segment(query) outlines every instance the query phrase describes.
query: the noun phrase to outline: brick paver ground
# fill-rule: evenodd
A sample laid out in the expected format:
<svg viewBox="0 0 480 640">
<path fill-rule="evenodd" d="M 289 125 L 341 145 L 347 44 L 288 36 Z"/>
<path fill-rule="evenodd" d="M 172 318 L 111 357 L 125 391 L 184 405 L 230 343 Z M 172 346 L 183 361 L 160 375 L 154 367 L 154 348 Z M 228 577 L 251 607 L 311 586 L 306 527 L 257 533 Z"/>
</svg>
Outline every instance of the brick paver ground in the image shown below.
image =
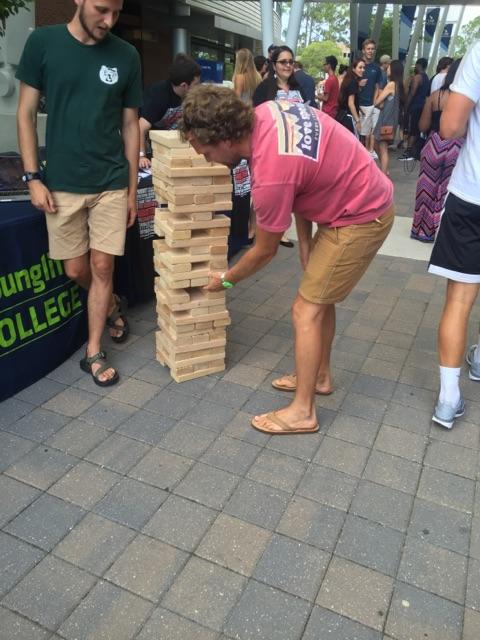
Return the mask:
<svg viewBox="0 0 480 640">
<path fill-rule="evenodd" d="M 255 277 L 235 287 L 228 297 L 233 324 L 229 332 L 227 369 L 225 373 L 177 385 L 154 360 L 154 304 L 131 310 L 132 336 L 125 345 L 108 344 L 109 355 L 123 376 L 120 385 L 102 390 L 80 371 L 77 355 L 42 380 L 2 404 L 0 415 L 0 640 L 381 640 L 478 640 L 480 633 L 480 490 L 479 478 L 480 386 L 461 376 L 468 411 L 451 432 L 433 425 L 430 420 L 438 383 L 435 349 L 436 328 L 443 301 L 444 282 L 425 273 L 425 262 L 379 255 L 350 297 L 338 309 L 333 364 L 336 392 L 330 397 L 317 397 L 319 435 L 269 437 L 250 429 L 251 415 L 280 407 L 288 398 L 271 387 L 272 378 L 293 368 L 290 308 L 300 274 L 296 252 L 281 247 L 277 259 Z M 394 166 L 400 216 L 410 212 L 414 179 Z M 471 324 L 471 338 L 475 339 L 478 305 Z"/>
</svg>

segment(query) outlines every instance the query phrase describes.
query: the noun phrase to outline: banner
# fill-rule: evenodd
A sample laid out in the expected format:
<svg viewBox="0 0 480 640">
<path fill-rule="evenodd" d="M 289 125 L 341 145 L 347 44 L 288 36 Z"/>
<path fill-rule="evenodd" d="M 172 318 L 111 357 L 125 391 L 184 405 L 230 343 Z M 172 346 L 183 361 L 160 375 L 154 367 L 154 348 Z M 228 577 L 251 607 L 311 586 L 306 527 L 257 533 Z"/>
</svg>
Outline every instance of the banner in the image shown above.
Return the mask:
<svg viewBox="0 0 480 640">
<path fill-rule="evenodd" d="M 422 53 L 423 57 L 429 59 L 430 53 L 431 48 L 434 36 L 440 13 L 440 9 L 439 7 L 427 10 L 426 14 L 425 23 L 424 34 L 423 49 Z"/>
<path fill-rule="evenodd" d="M 452 34 L 454 23 L 446 23 L 441 38 L 439 52 L 439 57 L 447 56 Z"/>
<path fill-rule="evenodd" d="M 374 4 L 360 4 L 358 12 L 358 50 L 361 51 L 363 41 L 370 37 L 370 26 L 372 13 Z"/>
<path fill-rule="evenodd" d="M 412 31 L 413 23 L 417 7 L 417 5 L 402 5 L 400 16 L 399 54 L 399 60 L 405 60 L 408 50 Z"/>
</svg>

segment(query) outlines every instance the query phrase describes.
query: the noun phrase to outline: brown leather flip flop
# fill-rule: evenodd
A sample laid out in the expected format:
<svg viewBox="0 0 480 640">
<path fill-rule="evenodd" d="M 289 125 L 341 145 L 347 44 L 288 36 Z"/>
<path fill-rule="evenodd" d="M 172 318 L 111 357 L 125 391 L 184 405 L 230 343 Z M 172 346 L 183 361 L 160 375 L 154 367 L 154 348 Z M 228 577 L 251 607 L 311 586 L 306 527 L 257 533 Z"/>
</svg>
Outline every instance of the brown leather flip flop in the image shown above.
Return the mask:
<svg viewBox="0 0 480 640">
<path fill-rule="evenodd" d="M 319 427 L 318 422 L 312 429 L 300 429 L 290 426 L 280 418 L 275 412 L 270 412 L 272 413 L 265 414 L 266 418 L 279 427 L 280 427 L 280 430 L 272 430 L 267 427 L 264 427 L 256 423 L 255 416 L 251 422 L 251 426 L 261 432 L 271 435 L 284 435 L 312 433 L 319 431 Z"/>
<path fill-rule="evenodd" d="M 294 392 L 296 389 L 296 374 L 286 374 L 272 381 L 271 383 L 274 388 L 278 390 L 289 392 Z M 287 378 L 293 382 L 294 386 L 290 386 L 282 385 L 278 381 L 283 378 Z M 316 395 L 326 396 L 331 395 L 334 391 L 323 392 L 316 390 Z"/>
</svg>

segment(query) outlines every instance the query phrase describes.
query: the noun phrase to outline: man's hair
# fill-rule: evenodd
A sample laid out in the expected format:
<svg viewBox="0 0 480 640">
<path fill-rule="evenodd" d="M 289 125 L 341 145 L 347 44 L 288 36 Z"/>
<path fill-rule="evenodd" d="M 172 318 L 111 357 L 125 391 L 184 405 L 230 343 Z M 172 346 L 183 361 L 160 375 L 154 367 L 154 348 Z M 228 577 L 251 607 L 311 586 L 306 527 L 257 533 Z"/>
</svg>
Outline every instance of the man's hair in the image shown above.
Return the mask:
<svg viewBox="0 0 480 640">
<path fill-rule="evenodd" d="M 181 85 L 183 83 L 190 85 L 193 80 L 201 75 L 201 67 L 190 57 L 185 54 L 177 54 L 172 64 L 169 69 L 168 78 L 172 85 L 177 86 Z"/>
<path fill-rule="evenodd" d="M 268 52 L 272 51 L 277 48 L 278 45 L 276 45 L 272 43 L 271 46 L 270 44 L 267 50 Z"/>
<path fill-rule="evenodd" d="M 254 57 L 254 63 L 256 68 L 258 72 L 260 72 L 264 65 L 268 60 L 265 56 L 261 55 L 258 55 Z"/>
<path fill-rule="evenodd" d="M 371 45 L 372 44 L 376 46 L 376 41 L 370 38 L 366 38 L 362 43 L 362 51 L 367 45 Z"/>
<path fill-rule="evenodd" d="M 428 60 L 425 58 L 420 58 L 416 61 L 415 65 L 417 66 L 417 65 L 421 66 L 424 70 L 427 68 L 428 64 Z"/>
<path fill-rule="evenodd" d="M 383 54 L 380 58 L 379 60 L 380 64 L 388 63 L 390 64 L 392 60 L 390 56 L 387 54 Z"/>
<path fill-rule="evenodd" d="M 338 61 L 336 57 L 332 55 L 328 56 L 326 56 L 325 61 L 325 63 L 329 65 L 333 71 L 335 71 L 338 63 Z"/>
<path fill-rule="evenodd" d="M 184 99 L 182 117 L 180 121 L 179 128 L 182 139 L 187 140 L 188 134 L 192 133 L 196 140 L 202 144 L 216 144 L 225 140 L 237 141 L 242 139 L 252 131 L 253 125 L 253 108 L 236 96 L 233 90 L 217 85 L 200 85 L 192 88 Z"/>
<path fill-rule="evenodd" d="M 299 69 L 304 69 L 303 64 L 300 59 L 299 61 L 297 58 L 294 63 L 294 68 Z"/>
<path fill-rule="evenodd" d="M 445 56 L 439 59 L 436 69 L 437 74 L 438 73 L 448 68 L 453 62 L 454 61 L 452 57 Z"/>
</svg>

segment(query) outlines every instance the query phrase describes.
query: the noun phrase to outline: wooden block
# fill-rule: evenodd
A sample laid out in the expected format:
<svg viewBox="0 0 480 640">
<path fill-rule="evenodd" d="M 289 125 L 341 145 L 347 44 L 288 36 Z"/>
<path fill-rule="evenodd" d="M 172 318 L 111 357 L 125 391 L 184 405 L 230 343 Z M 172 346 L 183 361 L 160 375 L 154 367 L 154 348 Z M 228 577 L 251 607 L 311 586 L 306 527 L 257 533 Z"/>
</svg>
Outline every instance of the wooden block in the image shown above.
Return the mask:
<svg viewBox="0 0 480 640">
<path fill-rule="evenodd" d="M 169 182 L 156 177 L 154 184 L 167 193 L 167 199 L 172 200 L 175 196 L 186 195 L 216 195 L 227 194 L 231 195 L 232 189 L 231 181 L 226 184 L 211 184 L 211 182 L 204 185 L 193 185 L 187 181 L 183 182 L 184 179 L 174 179 Z"/>
<path fill-rule="evenodd" d="M 173 303 L 184 303 L 190 301 L 190 296 L 187 291 L 171 290 L 167 287 L 160 281 L 160 276 L 155 277 L 155 292 L 157 296 L 161 294 L 162 295 L 167 296 L 169 300 Z"/>
<path fill-rule="evenodd" d="M 216 320 L 214 322 L 214 326 L 215 328 L 219 327 L 223 327 L 227 326 L 231 324 L 231 322 L 230 318 L 226 319 L 222 319 Z"/>
<path fill-rule="evenodd" d="M 191 158 L 199 156 L 194 149 L 189 145 L 186 147 L 172 147 L 152 141 L 151 146 L 154 157 L 158 157 L 160 155 L 171 157 L 182 158 Z"/>
<path fill-rule="evenodd" d="M 217 201 L 209 202 L 204 204 L 182 205 L 177 205 L 173 203 L 169 203 L 169 210 L 173 213 L 184 213 L 204 211 L 230 211 L 232 208 L 232 200 L 225 200 L 223 201 Z"/>
<path fill-rule="evenodd" d="M 173 148 L 189 148 L 191 145 L 187 142 L 183 142 L 180 138 L 180 133 L 176 130 L 150 130 L 149 135 L 151 141 L 166 146 Z"/>
<path fill-rule="evenodd" d="M 191 264 L 197 262 L 208 262 L 210 267 L 212 256 L 207 252 L 196 254 L 192 253 L 187 249 L 172 249 L 168 248 L 167 250 L 161 252 L 161 259 L 173 270 L 173 265 L 186 264 Z"/>
<path fill-rule="evenodd" d="M 213 184 L 216 185 L 222 185 L 231 184 L 232 180 L 231 175 L 227 175 L 219 176 L 221 175 L 216 175 L 213 179 Z"/>
<path fill-rule="evenodd" d="M 222 227 L 216 228 L 209 228 L 208 231 L 208 235 L 212 237 L 228 237 L 229 227 L 223 226 Z"/>
<path fill-rule="evenodd" d="M 177 355 L 181 354 L 186 356 L 195 357 L 196 352 L 213 349 L 224 346 L 226 343 L 226 339 L 218 338 L 220 339 L 207 340 L 206 342 L 200 343 L 185 344 L 181 345 L 170 342 L 168 345 L 168 355 Z M 162 337 L 161 344 L 165 345 L 166 343 Z"/>
<path fill-rule="evenodd" d="M 198 194 L 193 196 L 193 200 L 194 204 L 202 204 L 214 202 L 215 198 L 215 194 L 209 193 L 211 194 Z"/>
<path fill-rule="evenodd" d="M 203 155 L 198 155 L 197 157 L 193 158 L 192 159 L 192 166 L 197 167 L 208 165 L 210 165 L 213 163 L 208 162 Z"/>
<path fill-rule="evenodd" d="M 227 244 L 226 242 L 227 236 L 215 237 L 210 236 L 206 230 L 195 230 L 191 232 L 191 238 L 179 240 L 165 233 L 165 240 L 168 246 L 172 248 L 202 247 L 203 251 L 207 246 L 212 253 L 212 247 L 216 246 L 221 247 L 221 253 L 225 253 L 227 249 Z"/>
<path fill-rule="evenodd" d="M 221 271 L 229 269 L 228 268 L 228 262 L 226 257 L 223 259 L 219 259 L 211 260 L 209 263 L 209 268 L 214 271 L 217 270 Z"/>
<path fill-rule="evenodd" d="M 210 322 L 204 321 L 202 322 L 197 322 L 194 324 L 195 330 L 200 330 L 211 329 L 215 328 L 213 322 Z"/>
<path fill-rule="evenodd" d="M 172 373 L 172 376 L 177 383 L 181 383 L 187 381 L 199 378 L 208 375 L 223 371 L 225 370 L 225 363 L 220 360 L 221 364 L 217 363 L 210 366 L 205 365 L 204 367 L 198 369 L 191 372 L 184 372 L 182 369 L 182 373 Z"/>
<path fill-rule="evenodd" d="M 193 287 L 202 287 L 208 285 L 209 281 L 209 279 L 208 274 L 206 277 L 202 278 L 191 278 L 190 282 L 190 286 Z"/>
<path fill-rule="evenodd" d="M 226 255 L 227 245 L 214 245 L 210 247 L 210 253 L 213 255 Z"/>
<path fill-rule="evenodd" d="M 192 233 L 189 229 L 183 228 L 176 228 L 172 223 L 171 218 L 165 219 L 156 215 L 154 222 L 154 232 L 161 237 L 162 233 L 164 237 L 168 236 L 171 240 L 187 240 L 192 237 Z M 167 240 L 167 246 L 169 243 Z"/>
<path fill-rule="evenodd" d="M 186 177 L 190 178 L 199 177 L 227 177 L 230 181 L 230 174 L 229 170 L 226 166 L 212 163 L 212 165 L 191 167 L 172 167 L 164 161 L 165 156 L 161 156 L 152 158 L 152 169 L 161 176 L 166 176 L 172 178 L 177 178 Z"/>
</svg>

